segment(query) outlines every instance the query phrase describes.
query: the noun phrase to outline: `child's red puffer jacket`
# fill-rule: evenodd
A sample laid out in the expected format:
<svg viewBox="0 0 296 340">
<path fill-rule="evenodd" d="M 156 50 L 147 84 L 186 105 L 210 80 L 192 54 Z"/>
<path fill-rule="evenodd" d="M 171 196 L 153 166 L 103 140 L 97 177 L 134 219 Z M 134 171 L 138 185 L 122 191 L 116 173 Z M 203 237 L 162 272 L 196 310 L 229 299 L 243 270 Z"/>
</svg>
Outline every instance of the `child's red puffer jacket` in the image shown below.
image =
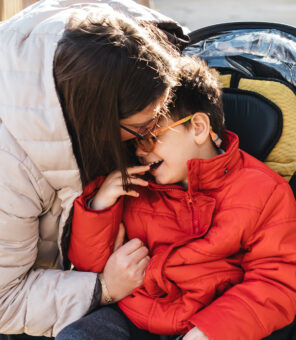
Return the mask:
<svg viewBox="0 0 296 340">
<path fill-rule="evenodd" d="M 136 326 L 158 334 L 174 334 L 185 333 L 195 325 L 213 340 L 253 340 L 262 338 L 293 321 L 296 313 L 296 204 L 288 183 L 262 163 L 238 149 L 238 139 L 234 134 L 228 133 L 224 143 L 225 153 L 208 160 L 195 159 L 188 162 L 188 190 L 177 185 L 162 186 L 151 183 L 148 189 L 139 187 L 140 197 L 120 199 L 115 205 L 102 211 L 95 211 L 87 208 L 86 203 L 103 181 L 102 177 L 90 184 L 84 193 L 75 203 L 72 234 L 69 257 L 77 269 L 100 272 L 112 250 L 119 223 L 123 219 L 129 239 L 140 238 L 148 247 L 152 258 L 146 269 L 144 285 L 119 303 L 120 307 Z"/>
</svg>

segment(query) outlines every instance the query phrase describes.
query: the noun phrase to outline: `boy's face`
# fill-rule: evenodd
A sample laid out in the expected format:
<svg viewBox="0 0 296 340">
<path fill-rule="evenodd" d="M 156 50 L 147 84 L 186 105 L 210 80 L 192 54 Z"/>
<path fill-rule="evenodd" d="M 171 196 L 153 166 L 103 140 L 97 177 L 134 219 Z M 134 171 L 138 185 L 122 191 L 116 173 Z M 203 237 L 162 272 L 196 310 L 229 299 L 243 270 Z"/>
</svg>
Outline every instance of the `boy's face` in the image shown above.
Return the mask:
<svg viewBox="0 0 296 340">
<path fill-rule="evenodd" d="M 194 158 L 200 158 L 200 146 L 196 143 L 195 130 L 191 124 L 188 128 L 183 125 L 179 125 L 166 131 L 158 136 L 157 137 L 157 141 L 152 152 L 143 151 L 138 145 L 136 152 L 139 159 L 142 164 L 150 164 L 151 168 L 150 172 L 155 178 L 156 183 L 163 184 L 170 184 L 182 182 L 185 186 L 187 183 L 187 161 Z M 160 128 L 167 126 L 173 123 L 174 121 L 168 118 L 163 118 L 160 123 Z"/>
</svg>

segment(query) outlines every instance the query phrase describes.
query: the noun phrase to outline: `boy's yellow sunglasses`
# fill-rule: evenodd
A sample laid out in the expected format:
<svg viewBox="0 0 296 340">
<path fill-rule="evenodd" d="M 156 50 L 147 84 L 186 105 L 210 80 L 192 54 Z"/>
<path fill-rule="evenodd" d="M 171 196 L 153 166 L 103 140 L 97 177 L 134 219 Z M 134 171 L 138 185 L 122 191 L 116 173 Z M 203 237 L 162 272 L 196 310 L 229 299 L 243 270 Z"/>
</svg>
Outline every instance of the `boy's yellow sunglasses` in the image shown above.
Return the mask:
<svg viewBox="0 0 296 340">
<path fill-rule="evenodd" d="M 155 131 L 157 124 L 154 125 L 154 129 L 152 129 L 148 130 L 145 134 L 140 134 L 132 130 L 121 125 L 121 128 L 136 136 L 135 143 L 141 149 L 146 152 L 151 152 L 154 150 L 157 140 L 157 136 L 158 136 L 166 131 L 184 123 L 190 120 L 193 116 L 194 115 L 190 115 L 188 116 L 183 118 L 167 126 Z M 222 141 L 212 129 L 210 131 L 210 135 L 212 139 L 212 140 L 216 145 L 219 148 L 222 142 Z"/>
</svg>

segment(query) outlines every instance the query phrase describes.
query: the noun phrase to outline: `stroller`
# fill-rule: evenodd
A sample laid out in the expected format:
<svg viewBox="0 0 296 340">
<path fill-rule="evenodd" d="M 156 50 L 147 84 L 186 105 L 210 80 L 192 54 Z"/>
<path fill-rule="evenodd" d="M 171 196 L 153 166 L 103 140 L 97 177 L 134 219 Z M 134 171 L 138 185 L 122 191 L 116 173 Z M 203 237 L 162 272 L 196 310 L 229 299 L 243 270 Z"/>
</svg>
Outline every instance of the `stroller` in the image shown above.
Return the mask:
<svg viewBox="0 0 296 340">
<path fill-rule="evenodd" d="M 182 53 L 189 55 L 193 55 L 205 60 L 210 67 L 214 67 L 219 71 L 221 84 L 223 91 L 223 102 L 226 127 L 237 134 L 240 139 L 240 148 L 262 161 L 285 178 L 289 182 L 296 198 L 296 65 L 296 28 L 280 24 L 257 22 L 241 22 L 215 25 L 197 30 L 190 33 L 190 43 Z M 293 323 L 269 336 L 269 340 L 296 340 L 296 317 Z"/>
<path fill-rule="evenodd" d="M 190 45 L 184 50 L 184 54 L 193 55 L 205 60 L 209 66 L 214 67 L 220 72 L 220 78 L 223 90 L 223 102 L 225 114 L 226 127 L 239 135 L 241 148 L 250 154 L 264 162 L 288 181 L 289 181 L 296 197 L 296 93 L 296 28 L 280 24 L 248 22 L 215 25 L 197 30 L 190 33 Z"/>
</svg>

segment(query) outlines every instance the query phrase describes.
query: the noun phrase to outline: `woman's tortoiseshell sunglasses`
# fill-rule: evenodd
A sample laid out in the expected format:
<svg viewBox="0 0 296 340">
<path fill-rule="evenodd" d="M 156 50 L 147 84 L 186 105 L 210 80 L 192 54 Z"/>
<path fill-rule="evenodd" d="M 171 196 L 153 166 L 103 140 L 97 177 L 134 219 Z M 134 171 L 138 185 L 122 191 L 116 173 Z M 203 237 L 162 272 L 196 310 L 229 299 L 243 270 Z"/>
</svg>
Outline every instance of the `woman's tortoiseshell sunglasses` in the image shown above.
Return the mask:
<svg viewBox="0 0 296 340">
<path fill-rule="evenodd" d="M 166 131 L 184 123 L 190 120 L 193 116 L 194 115 L 190 115 L 188 116 L 183 118 L 167 126 L 155 131 L 156 126 L 157 127 L 159 119 L 158 118 L 154 125 L 143 134 L 138 133 L 122 125 L 120 125 L 121 128 L 132 134 L 136 136 L 135 143 L 142 150 L 146 152 L 152 152 L 154 149 L 157 142 L 157 136 L 158 136 Z M 215 134 L 211 128 L 210 133 L 210 135 L 212 140 L 216 145 L 219 148 L 222 142 L 222 141 L 218 136 L 216 133 Z"/>
</svg>

